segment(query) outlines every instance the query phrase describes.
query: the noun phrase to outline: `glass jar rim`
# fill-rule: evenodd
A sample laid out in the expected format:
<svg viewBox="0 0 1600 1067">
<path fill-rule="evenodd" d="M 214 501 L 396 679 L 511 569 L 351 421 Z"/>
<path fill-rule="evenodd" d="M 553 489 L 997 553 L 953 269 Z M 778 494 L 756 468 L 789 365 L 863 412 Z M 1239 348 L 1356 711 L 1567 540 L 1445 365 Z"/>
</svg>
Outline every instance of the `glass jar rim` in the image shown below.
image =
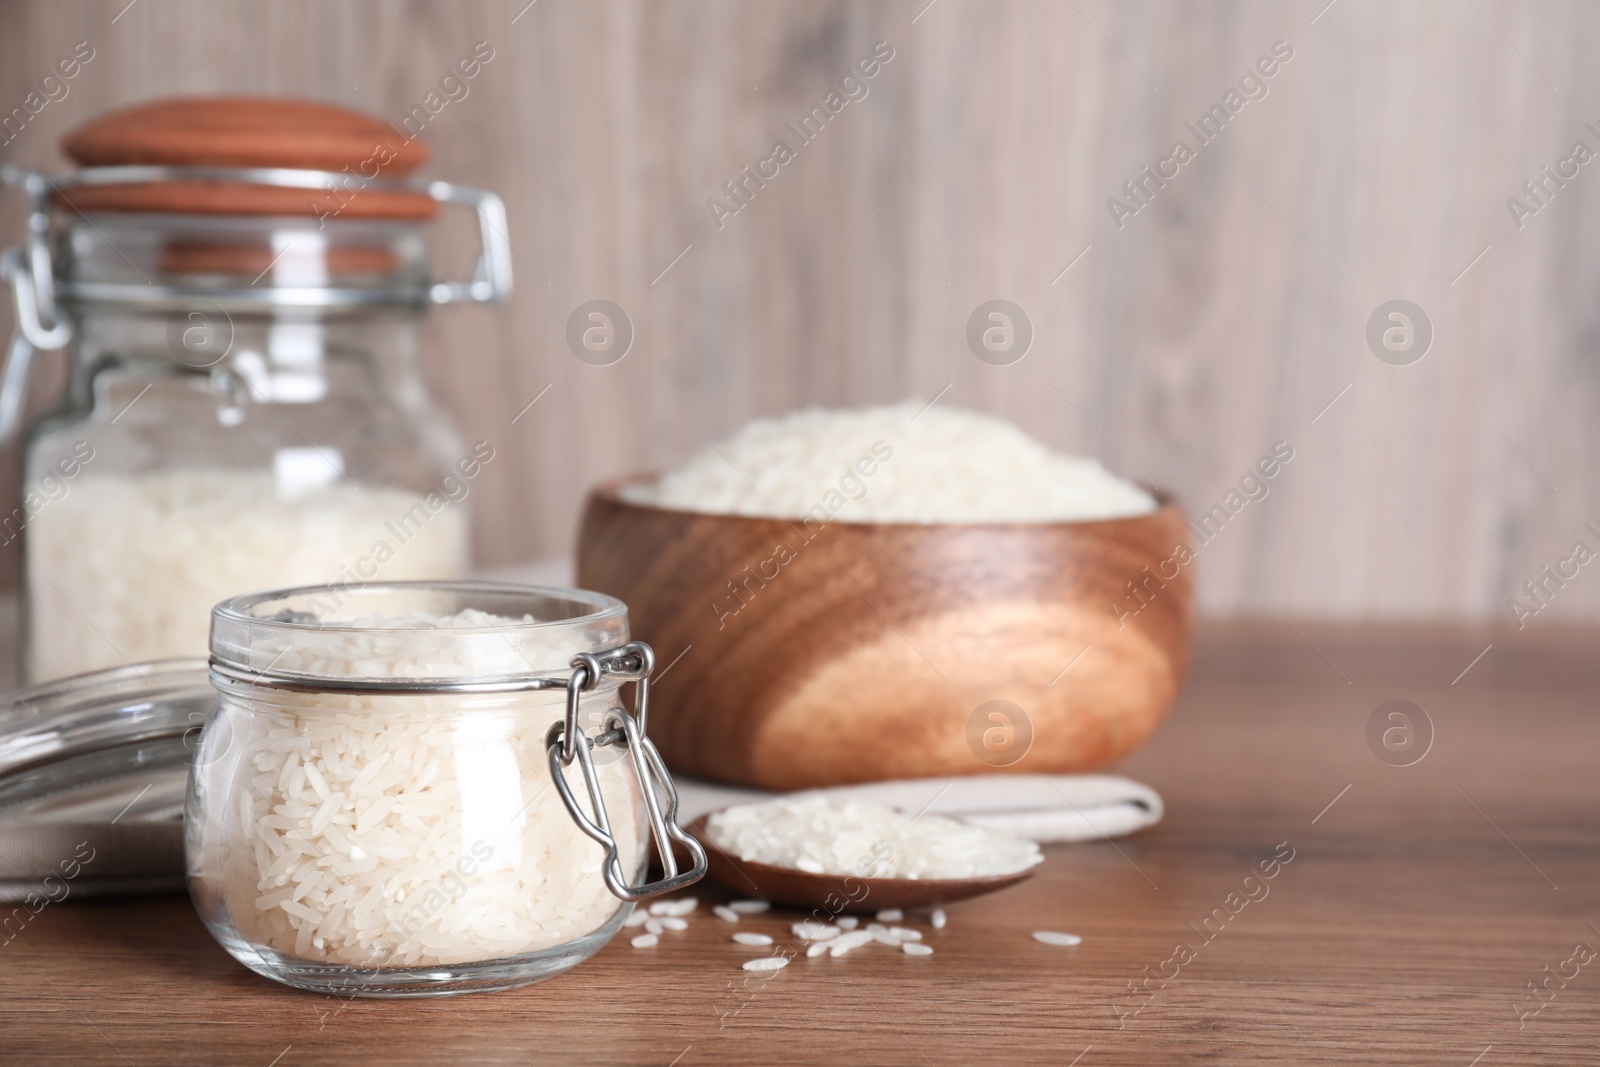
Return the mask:
<svg viewBox="0 0 1600 1067">
<path fill-rule="evenodd" d="M 210 644 L 212 668 L 238 681 L 283 682 L 309 687 L 430 689 L 487 686 L 569 672 L 574 656 L 617 648 L 629 640 L 627 605 L 611 596 L 588 590 L 487 581 L 420 581 L 305 586 L 245 594 L 224 601 L 213 607 Z M 450 626 L 382 625 L 382 618 L 401 620 L 419 615 L 450 616 L 472 609 L 496 617 L 493 622 Z"/>
<path fill-rule="evenodd" d="M 316 632 L 349 631 L 404 633 L 415 632 L 412 627 L 383 627 L 317 622 L 255 614 L 250 610 L 272 602 L 340 593 L 356 597 L 412 592 L 434 592 L 459 595 L 464 601 L 469 593 L 568 601 L 590 607 L 588 612 L 528 622 L 516 619 L 515 628 L 568 626 L 627 616 L 627 605 L 617 598 L 591 590 L 482 580 L 449 581 L 429 580 L 308 585 L 242 594 L 220 602 L 213 608 L 213 618 L 227 618 L 250 623 L 297 627 Z M 486 625 L 454 628 L 449 632 L 468 633 L 505 630 L 512 627 Z"/>
</svg>

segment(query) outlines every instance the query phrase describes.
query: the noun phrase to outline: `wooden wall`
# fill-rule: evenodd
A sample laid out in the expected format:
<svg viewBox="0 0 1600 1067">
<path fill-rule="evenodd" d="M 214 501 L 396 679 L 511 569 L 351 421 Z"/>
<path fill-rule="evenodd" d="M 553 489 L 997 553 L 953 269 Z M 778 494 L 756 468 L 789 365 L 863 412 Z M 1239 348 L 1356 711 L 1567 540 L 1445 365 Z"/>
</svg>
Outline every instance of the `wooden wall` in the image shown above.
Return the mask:
<svg viewBox="0 0 1600 1067">
<path fill-rule="evenodd" d="M 1096 0 L 578 0 L 318 4 L 312 0 L 37 0 L 0 6 L 0 106 L 9 110 L 75 41 L 89 40 L 97 58 L 0 156 L 27 165 L 59 166 L 58 136 L 104 108 L 164 94 L 242 92 L 320 96 L 398 119 L 481 39 L 496 51 L 486 70 L 429 125 L 435 173 L 502 192 L 509 207 L 518 293 L 505 308 L 438 311 L 429 330 L 429 377 L 468 437 L 491 440 L 501 452 L 476 489 L 478 559 L 490 565 L 568 552 L 584 487 L 598 479 L 675 460 L 752 417 L 807 404 L 855 404 L 918 396 L 1005 414 L 1051 442 L 1169 487 L 1196 510 L 1212 506 L 1279 439 L 1291 443 L 1295 459 L 1201 554 L 1201 606 L 1215 614 L 1511 617 L 1507 597 L 1600 524 L 1600 242 L 1588 228 L 1600 203 L 1600 166 L 1585 167 L 1518 228 L 1506 200 L 1581 139 L 1600 151 L 1600 68 L 1591 57 L 1600 10 L 1578 3 L 1336 1 L 1119 4 Z M 1106 202 L 1171 146 L 1281 40 L 1294 56 L 1143 208 L 1117 225 Z M 638 334 L 628 357 L 609 368 L 580 363 L 563 342 L 568 313 L 594 297 L 624 306 Z M 979 362 L 963 339 L 971 310 L 993 297 L 1020 304 L 1036 332 L 1027 358 L 1004 368 Z M 1419 303 L 1434 325 L 1431 351 L 1410 367 L 1381 363 L 1364 340 L 1369 314 L 1396 297 Z M 894 57 L 813 143 L 801 146 L 785 131 L 881 40 Z M 720 229 L 705 202 L 781 138 L 797 157 Z M 1600 565 L 1571 580 L 1539 618 L 1600 615 Z M 8 240 L 20 221 L 13 198 L 0 214 Z"/>
</svg>

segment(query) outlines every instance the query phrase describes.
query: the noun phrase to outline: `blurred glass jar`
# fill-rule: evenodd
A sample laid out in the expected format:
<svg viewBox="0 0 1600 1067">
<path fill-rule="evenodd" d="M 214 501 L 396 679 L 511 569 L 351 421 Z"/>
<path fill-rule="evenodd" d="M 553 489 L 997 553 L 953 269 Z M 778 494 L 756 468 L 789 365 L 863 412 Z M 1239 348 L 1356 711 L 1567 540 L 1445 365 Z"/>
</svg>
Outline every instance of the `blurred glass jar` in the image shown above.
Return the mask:
<svg viewBox="0 0 1600 1067">
<path fill-rule="evenodd" d="M 66 394 L 24 434 L 22 506 L 0 520 L 0 539 L 23 538 L 24 675 L 33 682 L 126 663 L 204 653 L 211 605 L 241 592 L 315 582 L 460 577 L 467 569 L 469 538 L 463 496 L 493 451 L 486 443 L 469 450 L 428 395 L 420 376 L 417 332 L 428 303 L 502 300 L 511 285 L 503 208 L 493 194 L 399 179 L 427 157 L 420 144 L 405 140 L 370 180 L 357 161 L 398 132 L 357 112 L 294 101 L 189 99 L 110 113 L 67 137 L 65 151 L 89 167 L 57 179 L 10 169 L 3 176 L 30 196 L 29 238 L 0 262 L 12 286 L 19 321 L 0 388 L 0 439 L 17 432 L 34 350 L 67 346 L 70 367 Z M 484 249 L 471 282 L 432 282 L 424 225 L 442 203 L 464 203 L 477 211 Z M 283 136 L 286 122 L 304 135 Z"/>
<path fill-rule="evenodd" d="M 506 988 L 554 975 L 590 957 L 619 930 L 633 902 L 692 883 L 705 871 L 704 851 L 675 825 L 676 795 L 643 728 L 651 650 L 629 640 L 626 606 L 598 593 L 479 583 L 416 583 L 294 589 L 236 598 L 214 609 L 211 676 L 220 700 L 195 755 L 184 820 L 190 893 L 207 928 L 236 959 L 259 973 L 294 986 L 345 995 L 410 996 Z M 667 876 L 642 885 L 652 832 Z M 671 841 L 684 844 L 695 864 L 681 874 L 672 855 Z M 633 714 L 623 708 L 618 691 L 624 682 L 638 683 Z"/>
</svg>

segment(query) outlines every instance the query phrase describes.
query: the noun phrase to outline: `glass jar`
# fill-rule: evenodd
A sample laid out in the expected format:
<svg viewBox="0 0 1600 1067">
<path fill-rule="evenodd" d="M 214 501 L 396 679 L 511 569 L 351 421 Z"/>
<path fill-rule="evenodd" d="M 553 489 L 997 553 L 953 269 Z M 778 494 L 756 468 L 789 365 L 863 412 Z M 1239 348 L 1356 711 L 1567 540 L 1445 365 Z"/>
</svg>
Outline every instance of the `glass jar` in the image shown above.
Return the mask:
<svg viewBox="0 0 1600 1067">
<path fill-rule="evenodd" d="M 23 505 L 0 521 L 0 540 L 23 539 L 23 676 L 35 682 L 133 662 L 205 654 L 209 611 L 218 601 L 243 592 L 311 583 L 462 577 L 468 566 L 469 534 L 464 497 L 494 449 L 485 442 L 468 448 L 427 394 L 419 372 L 418 327 L 429 303 L 500 300 L 511 284 L 503 208 L 493 195 L 444 183 L 377 179 L 350 194 L 350 174 L 327 170 L 111 165 L 51 178 L 10 169 L 3 175 L 31 197 L 28 242 L 6 253 L 1 268 L 12 284 L 18 324 L 0 391 L 0 441 L 16 431 L 34 349 L 67 346 L 70 380 L 60 401 L 27 429 L 23 455 Z M 471 282 L 434 282 L 422 224 L 441 202 L 476 209 L 485 250 Z M 350 210 L 330 211 L 317 198 L 350 197 Z M 201 104 L 174 101 L 163 107 L 180 118 Z M 99 123 L 118 130 L 116 114 Z"/>
<path fill-rule="evenodd" d="M 357 587 L 315 587 L 239 597 L 217 606 L 212 617 L 212 677 L 220 704 L 196 751 L 185 817 L 185 847 L 191 896 L 208 929 L 235 958 L 258 973 L 305 989 L 365 996 L 429 995 L 506 988 L 553 976 L 591 956 L 618 931 L 635 901 L 693 883 L 705 870 L 704 852 L 675 825 L 676 793 L 643 729 L 647 679 L 654 658 L 643 644 L 629 643 L 626 606 L 598 593 L 480 583 L 387 583 Z M 667 877 L 642 885 L 651 832 Z M 627 680 L 639 684 L 633 715 L 622 708 L 618 689 Z M 694 869 L 679 873 L 670 842 L 689 849 Z"/>
</svg>

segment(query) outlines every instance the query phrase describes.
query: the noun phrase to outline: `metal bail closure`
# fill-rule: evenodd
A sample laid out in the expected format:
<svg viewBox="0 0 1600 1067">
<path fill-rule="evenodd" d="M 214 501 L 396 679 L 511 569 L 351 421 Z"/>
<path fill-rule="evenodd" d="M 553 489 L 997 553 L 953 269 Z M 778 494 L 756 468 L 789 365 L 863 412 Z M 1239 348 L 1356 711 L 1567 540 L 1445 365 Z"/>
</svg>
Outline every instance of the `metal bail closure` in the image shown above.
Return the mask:
<svg viewBox="0 0 1600 1067">
<path fill-rule="evenodd" d="M 546 737 L 550 773 L 558 793 L 578 827 L 606 850 L 601 872 L 608 889 L 622 901 L 636 902 L 680 889 L 699 880 L 707 870 L 704 848 L 676 825 L 678 796 L 660 755 L 645 735 L 649 677 L 654 665 L 653 651 L 644 642 L 633 642 L 599 654 L 583 654 L 572 659 L 573 672 L 567 683 L 566 718 L 553 724 Z M 625 744 L 633 756 L 634 771 L 646 805 L 653 840 L 665 875 L 658 881 L 629 886 L 611 827 L 592 755 L 593 747 Z M 610 709 L 598 736 L 591 740 L 582 730 L 578 720 L 581 694 L 595 688 L 604 674 L 637 683 L 634 714 L 621 709 Z M 568 785 L 562 770 L 575 758 L 580 765 L 594 815 L 591 820 Z M 680 872 L 672 845 L 674 841 L 684 846 L 694 861 L 690 870 Z"/>
</svg>

